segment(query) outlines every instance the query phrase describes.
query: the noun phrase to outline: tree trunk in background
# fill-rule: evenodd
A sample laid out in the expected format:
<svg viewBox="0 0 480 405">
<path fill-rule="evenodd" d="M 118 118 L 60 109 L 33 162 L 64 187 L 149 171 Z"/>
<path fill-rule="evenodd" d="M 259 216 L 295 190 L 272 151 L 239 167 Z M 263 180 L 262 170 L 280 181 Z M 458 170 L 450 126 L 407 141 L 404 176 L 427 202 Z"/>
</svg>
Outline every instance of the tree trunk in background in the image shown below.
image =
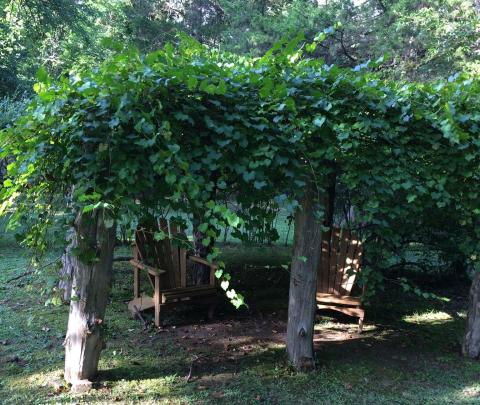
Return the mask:
<svg viewBox="0 0 480 405">
<path fill-rule="evenodd" d="M 7 160 L 6 158 L 4 159 L 0 159 L 0 186 L 3 187 L 3 183 L 7 174 Z"/>
<path fill-rule="evenodd" d="M 87 214 L 79 214 L 75 222 L 76 235 L 79 251 L 79 256 L 72 256 L 74 270 L 73 274 L 72 297 L 65 344 L 65 379 L 73 385 L 72 390 L 78 392 L 89 389 L 91 385 L 90 379 L 94 377 L 97 372 L 100 353 L 104 346 L 101 335 L 112 276 L 112 267 L 115 237 L 115 225 L 107 229 L 104 222 L 104 213 L 101 209 Z"/>
<path fill-rule="evenodd" d="M 319 262 L 321 250 L 321 224 L 316 217 L 316 207 L 312 193 L 308 192 L 295 214 L 295 226 L 294 249 L 291 270 L 288 313 L 287 336 L 287 351 L 289 359 L 298 370 L 312 370 L 315 366 L 313 340 L 316 309 L 317 266 Z"/>
<path fill-rule="evenodd" d="M 203 245 L 203 240 L 206 236 L 203 232 L 199 231 L 198 226 L 202 223 L 201 219 L 197 218 L 194 214 L 192 225 L 194 250 L 194 255 L 201 257 L 206 259 L 208 255 L 212 250 L 212 246 L 211 244 L 207 246 Z M 209 280 L 210 271 L 209 267 L 199 263 L 194 263 L 192 267 L 193 275 L 193 281 L 195 285 L 208 284 Z"/>
<path fill-rule="evenodd" d="M 74 268 L 74 262 L 72 254 L 72 249 L 77 248 L 77 243 L 76 232 L 74 226 L 68 230 L 66 239 L 67 243 L 66 249 L 61 259 L 62 263 L 62 267 L 60 273 L 59 289 L 63 290 L 63 299 L 66 303 L 70 303 L 72 285 Z"/>
<path fill-rule="evenodd" d="M 478 359 L 480 355 L 480 273 L 477 271 L 474 275 L 471 286 L 469 296 L 469 302 L 467 320 L 467 326 L 462 347 L 462 351 L 463 355 L 472 359 Z"/>
</svg>

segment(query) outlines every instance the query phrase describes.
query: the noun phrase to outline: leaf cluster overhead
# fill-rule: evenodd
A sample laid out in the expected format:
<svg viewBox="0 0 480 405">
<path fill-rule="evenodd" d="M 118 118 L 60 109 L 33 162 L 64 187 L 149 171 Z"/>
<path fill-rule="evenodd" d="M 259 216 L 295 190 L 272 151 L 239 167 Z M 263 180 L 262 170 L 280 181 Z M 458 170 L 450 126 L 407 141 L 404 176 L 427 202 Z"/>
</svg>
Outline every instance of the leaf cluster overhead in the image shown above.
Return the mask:
<svg viewBox="0 0 480 405">
<path fill-rule="evenodd" d="M 461 75 L 433 84 L 390 82 L 381 80 L 369 71 L 383 61 L 369 62 L 352 69 L 343 69 L 309 57 L 307 49 L 313 52 L 317 43 L 305 44 L 303 34 L 298 34 L 293 40 L 283 39 L 260 58 L 246 58 L 209 49 L 184 36 L 177 47 L 169 44 L 160 50 L 143 56 L 133 49 L 114 56 L 97 68 L 72 73 L 53 82 L 40 71 L 36 98 L 16 125 L 2 133 L 3 154 L 15 156 L 2 192 L 3 210 L 15 206 L 13 221 L 23 222 L 34 212 L 40 213 L 36 220 L 51 221 L 59 216 L 46 215 L 64 209 L 65 197 L 73 189 L 73 205 L 84 212 L 105 207 L 111 220 L 128 223 L 145 214 L 164 215 L 170 210 L 178 214 L 180 220 L 197 212 L 202 216 L 206 245 L 215 239 L 224 225 L 239 227 L 249 210 L 233 213 L 222 203 L 229 195 L 246 208 L 253 202 L 270 201 L 294 206 L 306 187 L 314 186 L 321 197 L 330 173 L 334 171 L 361 211 L 361 220 L 388 231 L 388 226 L 406 215 L 421 215 L 431 209 L 441 209 L 458 219 L 458 223 L 473 229 L 478 221 L 480 196 L 477 192 L 480 151 L 479 81 Z"/>
</svg>

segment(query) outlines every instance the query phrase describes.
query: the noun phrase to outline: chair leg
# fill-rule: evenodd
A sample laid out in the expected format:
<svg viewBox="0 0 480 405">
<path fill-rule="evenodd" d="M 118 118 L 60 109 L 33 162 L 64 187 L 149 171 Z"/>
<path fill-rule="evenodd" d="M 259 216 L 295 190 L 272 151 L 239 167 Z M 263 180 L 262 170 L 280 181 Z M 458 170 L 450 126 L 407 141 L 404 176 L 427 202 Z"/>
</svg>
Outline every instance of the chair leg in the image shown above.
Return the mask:
<svg viewBox="0 0 480 405">
<path fill-rule="evenodd" d="M 362 333 L 363 327 L 364 316 L 363 314 L 360 318 L 359 316 L 358 329 L 358 333 Z"/>
<path fill-rule="evenodd" d="M 160 306 L 161 308 L 160 302 L 161 298 L 160 289 L 160 277 L 155 275 L 154 301 L 155 307 L 155 325 L 160 328 Z"/>
<path fill-rule="evenodd" d="M 140 273 L 138 268 L 134 268 L 134 288 L 133 286 L 134 292 L 134 298 L 136 298 L 140 297 Z"/>
</svg>

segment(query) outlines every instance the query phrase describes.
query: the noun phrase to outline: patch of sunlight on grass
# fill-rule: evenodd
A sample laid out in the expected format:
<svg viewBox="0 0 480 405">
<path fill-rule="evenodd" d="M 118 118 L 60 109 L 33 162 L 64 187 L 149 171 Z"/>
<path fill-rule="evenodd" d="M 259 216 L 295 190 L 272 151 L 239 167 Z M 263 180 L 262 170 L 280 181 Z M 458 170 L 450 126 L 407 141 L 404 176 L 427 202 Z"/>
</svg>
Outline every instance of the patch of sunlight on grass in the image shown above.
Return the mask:
<svg viewBox="0 0 480 405">
<path fill-rule="evenodd" d="M 358 323 L 341 323 L 329 321 L 323 321 L 315 324 L 314 330 L 319 331 L 326 330 L 324 329 L 343 331 L 358 331 Z M 369 332 L 378 329 L 376 325 L 364 324 L 362 331 L 365 332 Z"/>
<path fill-rule="evenodd" d="M 451 403 L 460 404 L 476 404 L 480 403 L 480 384 L 471 384 L 473 385 L 468 385 L 460 389 L 448 393 L 441 399 L 443 400 L 438 402 L 442 403 L 446 403 L 451 404 Z"/>
<path fill-rule="evenodd" d="M 63 370 L 58 369 L 50 372 L 41 371 L 36 373 L 31 374 L 27 376 L 23 375 L 16 378 L 10 379 L 7 384 L 11 390 L 16 390 L 27 390 L 32 391 L 37 390 L 42 387 L 48 387 L 52 381 L 59 381 L 63 385 Z"/>
<path fill-rule="evenodd" d="M 285 344 L 283 343 L 279 343 L 271 342 L 266 345 L 267 349 L 272 350 L 281 350 L 285 349 Z"/>
<path fill-rule="evenodd" d="M 470 399 L 475 398 L 478 400 L 480 400 L 480 386 L 477 384 L 470 386 L 464 388 L 461 392 L 462 397 Z"/>
<path fill-rule="evenodd" d="M 419 324 L 439 324 L 454 320 L 449 314 L 441 311 L 436 311 L 432 310 L 427 312 L 419 313 L 415 313 L 412 315 L 407 315 L 402 318 L 405 322 Z"/>
</svg>

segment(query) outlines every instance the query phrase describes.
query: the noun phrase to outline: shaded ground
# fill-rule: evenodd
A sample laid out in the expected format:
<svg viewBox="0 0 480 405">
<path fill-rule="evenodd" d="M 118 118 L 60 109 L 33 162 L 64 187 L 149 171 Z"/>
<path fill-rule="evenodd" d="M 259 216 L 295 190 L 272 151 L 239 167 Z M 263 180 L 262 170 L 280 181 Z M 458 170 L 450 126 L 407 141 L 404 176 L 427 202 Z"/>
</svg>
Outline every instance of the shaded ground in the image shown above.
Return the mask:
<svg viewBox="0 0 480 405">
<path fill-rule="evenodd" d="M 288 261 L 289 251 L 284 248 L 225 248 L 225 259 L 236 280 L 235 288 L 245 293 L 250 308 L 237 311 L 227 303 L 220 307 L 215 322 L 206 322 L 206 308 L 189 308 L 167 313 L 164 326 L 159 330 L 138 320 L 131 319 L 125 304 L 131 293 L 131 275 L 128 265 L 117 263 L 115 283 L 106 319 L 108 344 L 102 356 L 96 390 L 86 395 L 71 395 L 61 381 L 64 335 L 69 307 L 46 307 L 42 291 L 49 282 L 48 272 L 40 277 L 25 277 L 6 283 L 10 279 L 23 273 L 26 262 L 25 254 L 13 241 L 2 239 L 0 247 L 0 404 L 82 403 L 249 404 L 267 403 L 272 404 L 480 404 L 480 364 L 460 358 L 459 343 L 464 327 L 466 286 L 458 285 L 438 292 L 445 300 L 425 300 L 390 289 L 376 298 L 367 309 L 365 333 L 358 335 L 354 320 L 328 313 L 319 316 L 316 331 L 317 372 L 310 374 L 297 373 L 289 367 L 284 355 L 288 275 L 279 265 Z"/>
</svg>

